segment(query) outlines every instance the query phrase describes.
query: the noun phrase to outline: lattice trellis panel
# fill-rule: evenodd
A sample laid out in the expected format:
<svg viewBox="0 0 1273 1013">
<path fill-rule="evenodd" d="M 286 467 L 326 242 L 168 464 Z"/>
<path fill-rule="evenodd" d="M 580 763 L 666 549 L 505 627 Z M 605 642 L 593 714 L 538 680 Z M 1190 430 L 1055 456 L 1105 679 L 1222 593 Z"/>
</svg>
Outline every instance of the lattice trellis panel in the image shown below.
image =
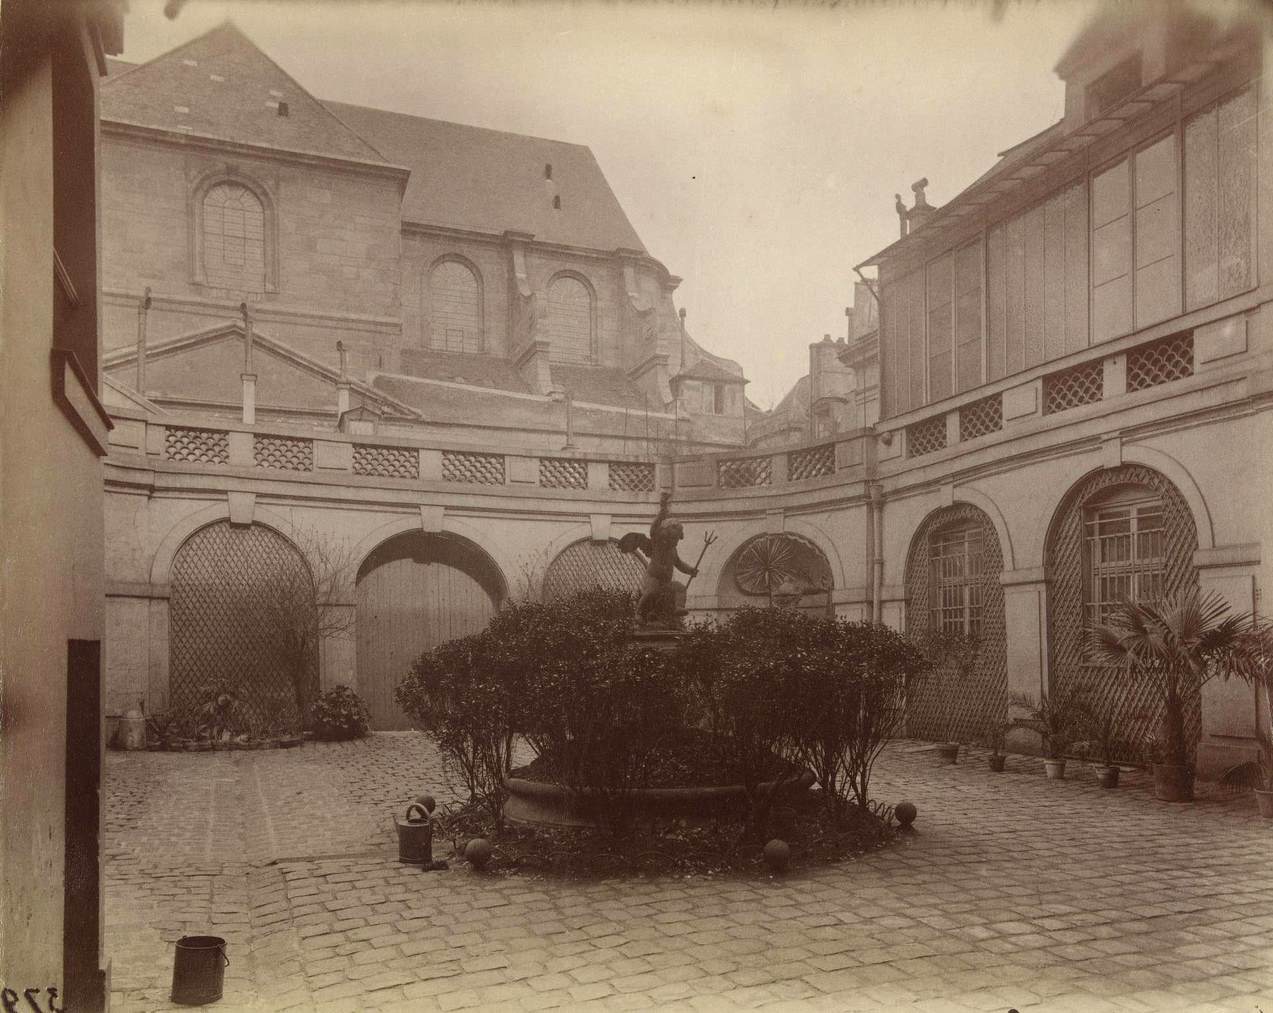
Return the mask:
<svg viewBox="0 0 1273 1013">
<path fill-rule="evenodd" d="M 720 488 L 741 488 L 767 486 L 772 482 L 772 457 L 765 456 L 750 458 L 722 460 L 718 462 L 718 484 Z"/>
<path fill-rule="evenodd" d="M 313 441 L 308 439 L 271 435 L 257 435 L 254 441 L 254 458 L 257 467 L 264 468 L 308 472 L 313 470 Z"/>
<path fill-rule="evenodd" d="M 966 441 L 995 432 L 1001 431 L 1003 427 L 1002 397 L 999 393 L 962 406 L 959 410 L 960 441 Z"/>
<path fill-rule="evenodd" d="M 1134 485 L 1159 496 L 1163 507 L 1165 569 L 1163 595 L 1173 595 L 1198 585 L 1197 572 L 1191 561 L 1198 544 L 1196 530 L 1189 508 L 1176 488 L 1159 473 L 1139 465 L 1127 465 L 1094 473 L 1068 494 L 1059 512 L 1047 544 L 1050 678 L 1055 686 L 1072 691 L 1085 690 L 1099 707 L 1119 713 L 1120 740 L 1134 744 L 1159 731 L 1162 710 L 1152 687 L 1117 670 L 1087 663 L 1085 644 L 1084 575 L 1084 508 L 1103 492 L 1117 486 Z M 1200 732 L 1200 699 L 1196 696 L 1186 704 L 1186 736 L 1192 754 Z"/>
<path fill-rule="evenodd" d="M 395 447 L 354 444 L 352 467 L 354 474 L 367 476 L 412 479 L 419 479 L 419 453 L 415 449 Z"/>
<path fill-rule="evenodd" d="M 612 491 L 649 492 L 654 491 L 656 482 L 655 467 L 652 463 L 634 462 L 611 462 L 609 468 L 609 484 Z"/>
<path fill-rule="evenodd" d="M 1127 354 L 1127 388 L 1129 392 L 1144 389 L 1191 376 L 1194 371 L 1193 337 L 1191 333 L 1173 336 L 1132 350 Z"/>
<path fill-rule="evenodd" d="M 905 583 L 908 597 L 907 632 L 916 636 L 927 630 L 932 618 L 930 554 L 936 532 L 953 525 L 978 525 L 982 539 L 980 652 L 975 675 L 950 691 L 950 732 L 957 741 L 976 741 L 988 719 L 1003 721 L 1007 715 L 1006 638 L 1004 591 L 999 579 L 1003 569 L 1002 551 L 995 528 L 985 513 L 970 504 L 958 503 L 930 514 L 917 531 L 906 567 Z M 948 725 L 947 702 L 943 701 L 937 674 L 932 674 L 908 687 L 907 714 L 908 733 L 915 737 L 933 740 L 946 739 Z"/>
<path fill-rule="evenodd" d="M 911 425 L 906 428 L 907 457 L 912 458 L 928 454 L 946 448 L 946 416 L 940 415 Z"/>
<path fill-rule="evenodd" d="M 224 431 L 194 428 L 174 427 L 166 427 L 165 438 L 165 458 L 169 460 L 206 464 L 227 464 L 229 460 L 228 432 Z"/>
<path fill-rule="evenodd" d="M 444 481 L 470 484 L 501 485 L 505 484 L 505 467 L 503 455 L 443 450 L 442 455 L 442 476 Z"/>
<path fill-rule="evenodd" d="M 1043 377 L 1043 415 L 1049 415 L 1087 404 L 1099 401 L 1103 398 L 1103 361 L 1097 360 Z"/>
<path fill-rule="evenodd" d="M 299 728 L 300 718 L 283 637 L 270 625 L 286 612 L 276 603 L 312 586 L 308 568 L 297 550 L 278 534 L 260 525 L 242 527 L 220 522 L 197 531 L 182 546 L 173 561 L 169 607 L 170 707 L 178 711 L 200 707 L 211 684 L 224 680 L 238 692 L 251 719 L 261 722 L 277 719 Z M 302 660 L 306 670 L 307 700 L 312 700 L 318 685 L 317 646 Z"/>
<path fill-rule="evenodd" d="M 835 444 L 826 444 L 820 446 L 796 450 L 789 453 L 788 460 L 788 479 L 793 481 L 826 476 L 834 474 L 835 468 Z"/>
<path fill-rule="evenodd" d="M 575 489 L 586 489 L 588 485 L 587 461 L 573 459 L 544 457 L 539 460 L 539 485 L 546 488 Z"/>
<path fill-rule="evenodd" d="M 597 588 L 641 592 L 645 569 L 636 555 L 623 553 L 615 541 L 599 542 L 584 540 L 569 545 L 550 563 L 544 579 L 543 598 L 549 601 L 564 597 L 577 591 Z"/>
</svg>

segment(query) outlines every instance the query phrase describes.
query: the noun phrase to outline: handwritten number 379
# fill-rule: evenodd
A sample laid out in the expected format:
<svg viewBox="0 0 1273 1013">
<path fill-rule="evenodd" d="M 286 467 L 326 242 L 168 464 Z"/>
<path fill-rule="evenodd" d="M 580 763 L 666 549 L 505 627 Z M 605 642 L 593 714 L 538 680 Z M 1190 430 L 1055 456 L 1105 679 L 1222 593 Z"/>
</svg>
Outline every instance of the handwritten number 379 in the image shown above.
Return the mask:
<svg viewBox="0 0 1273 1013">
<path fill-rule="evenodd" d="M 19 1008 L 19 995 L 13 988 L 5 987 L 0 992 L 0 1005 L 5 1013 L 21 1013 L 24 1008 Z M 36 1013 L 44 1013 L 44 1008 L 38 1003 L 39 988 L 27 988 L 22 991 L 28 1007 Z M 57 987 L 49 987 L 45 990 L 48 994 L 48 1009 L 53 1013 L 64 1013 L 64 1007 L 56 1004 L 59 994 Z"/>
</svg>

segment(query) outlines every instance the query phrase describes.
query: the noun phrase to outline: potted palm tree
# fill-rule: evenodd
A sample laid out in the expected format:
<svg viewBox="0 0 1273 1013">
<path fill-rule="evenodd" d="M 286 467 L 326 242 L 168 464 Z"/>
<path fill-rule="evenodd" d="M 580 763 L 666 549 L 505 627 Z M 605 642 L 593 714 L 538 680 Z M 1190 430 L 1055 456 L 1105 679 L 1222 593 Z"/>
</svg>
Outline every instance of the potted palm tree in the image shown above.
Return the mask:
<svg viewBox="0 0 1273 1013">
<path fill-rule="evenodd" d="M 1052 693 L 1041 692 L 1037 700 L 1028 694 L 1018 693 L 1012 695 L 1010 702 L 1026 711 L 1026 717 L 1015 719 L 1014 725 L 1028 728 L 1041 735 L 1046 776 L 1054 780 L 1064 779 L 1067 752 L 1075 740 L 1079 714 L 1079 700 L 1057 686 Z"/>
<path fill-rule="evenodd" d="M 994 772 L 1000 772 L 1004 770 L 1006 758 L 1003 751 L 1007 732 L 1012 725 L 996 715 L 989 715 L 983 721 L 981 731 L 981 743 L 989 750 L 988 763 L 989 769 Z"/>
<path fill-rule="evenodd" d="M 1097 705 L 1089 697 L 1083 697 L 1078 714 L 1079 731 L 1085 736 L 1085 753 L 1100 755 L 1100 764 L 1097 768 L 1097 779 L 1102 788 L 1111 789 L 1118 786 L 1120 771 L 1115 758 L 1120 746 L 1121 716 L 1117 707 Z"/>
<path fill-rule="evenodd" d="M 1090 630 L 1088 642 L 1093 656 L 1151 684 L 1160 700 L 1162 720 L 1153 772 L 1156 796 L 1163 801 L 1192 801 L 1194 776 L 1185 729 L 1186 704 L 1197 698 L 1202 686 L 1216 674 L 1253 677 L 1258 651 L 1251 647 L 1251 617 L 1233 614 L 1221 596 L 1192 589 L 1151 603 L 1125 602 L 1117 606 L 1107 622 Z"/>
<path fill-rule="evenodd" d="M 1269 710 L 1273 703 L 1273 625 L 1266 620 L 1253 619 L 1252 623 L 1225 658 L 1221 671 L 1223 675 L 1235 674 L 1251 683 L 1254 689 L 1255 726 L 1258 749 L 1256 758 L 1226 771 L 1220 779 L 1227 784 L 1249 786 L 1253 788 L 1260 814 L 1265 818 L 1273 818 L 1273 713 Z"/>
</svg>

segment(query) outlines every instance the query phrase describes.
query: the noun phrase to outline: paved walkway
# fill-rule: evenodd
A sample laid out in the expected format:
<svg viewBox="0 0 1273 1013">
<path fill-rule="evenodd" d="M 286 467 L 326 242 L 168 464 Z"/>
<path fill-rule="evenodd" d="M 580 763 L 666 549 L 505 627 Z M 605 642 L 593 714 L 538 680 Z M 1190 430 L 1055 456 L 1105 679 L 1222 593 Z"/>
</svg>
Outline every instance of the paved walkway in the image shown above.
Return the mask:
<svg viewBox="0 0 1273 1013">
<path fill-rule="evenodd" d="M 610 1008 L 897 1010 L 1223 1010 L 1273 1013 L 1273 825 L 1259 820 L 1249 797 L 1216 796 L 1185 807 L 1155 802 L 1139 776 L 1114 792 L 1102 791 L 1082 766 L 1064 783 L 1046 782 L 1037 759 L 1012 757 L 1006 774 L 991 774 L 978 756 L 949 768 L 905 742 L 890 748 L 877 769 L 876 794 L 887 801 L 913 800 L 919 807 L 918 834 L 863 859 L 781 879 L 684 879 L 578 882 L 474 874 L 465 866 L 430 875 L 398 865 L 391 817 L 406 797 L 424 789 L 446 798 L 438 756 L 415 733 L 382 733 L 362 743 L 234 753 L 110 753 L 107 766 L 107 949 L 111 962 L 114 1011 L 167 1010 L 175 940 L 184 934 L 217 934 L 229 940 L 224 1010 L 370 1010 Z"/>
</svg>

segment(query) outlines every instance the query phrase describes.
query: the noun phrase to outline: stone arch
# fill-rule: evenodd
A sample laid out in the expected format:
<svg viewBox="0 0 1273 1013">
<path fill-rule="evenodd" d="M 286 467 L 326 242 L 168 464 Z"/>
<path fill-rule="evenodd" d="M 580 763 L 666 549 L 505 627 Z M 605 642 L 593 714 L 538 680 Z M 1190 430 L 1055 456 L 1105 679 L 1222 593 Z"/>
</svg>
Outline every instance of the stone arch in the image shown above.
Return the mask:
<svg viewBox="0 0 1273 1013">
<path fill-rule="evenodd" d="M 826 554 L 816 542 L 790 530 L 778 532 L 759 532 L 751 535 L 735 546 L 716 571 L 715 589 L 719 599 L 736 598 L 755 604 L 767 604 L 771 593 L 780 599 L 787 594 L 801 592 L 807 595 L 822 595 L 828 584 L 833 591 L 836 585 L 836 574 Z M 825 597 L 811 597 L 805 604 L 825 607 Z"/>
<path fill-rule="evenodd" d="M 745 542 L 770 531 L 767 519 L 758 518 L 751 521 L 730 526 L 722 532 L 718 541 L 705 557 L 697 583 L 714 590 L 719 587 L 725 568 Z M 817 525 L 797 517 L 786 517 L 783 523 L 783 531 L 799 536 L 816 546 L 830 566 L 834 588 L 846 587 L 846 579 L 841 557 L 835 542 Z M 693 519 L 693 524 L 707 523 Z"/>
<path fill-rule="evenodd" d="M 545 289 L 548 319 L 551 360 L 567 363 L 592 363 L 597 361 L 597 296 L 594 286 L 586 276 L 573 270 L 562 270 L 554 274 L 549 280 Z M 562 341 L 560 336 L 567 325 L 570 338 L 569 343 Z M 578 288 L 586 299 L 586 308 L 582 305 Z"/>
<path fill-rule="evenodd" d="M 173 561 L 181 546 L 198 530 L 218 521 L 230 519 L 229 501 L 222 500 L 195 511 L 174 524 L 161 541 L 152 560 L 150 575 L 151 590 L 163 591 L 169 587 Z M 252 523 L 271 528 L 297 548 L 294 527 L 287 518 L 273 511 L 258 506 L 253 510 Z"/>
<path fill-rule="evenodd" d="M 509 591 L 506 561 L 502 562 L 500 549 L 481 529 L 460 519 L 444 515 L 440 531 L 470 543 L 486 557 L 499 576 L 503 597 L 507 598 Z M 371 554 L 381 545 L 397 535 L 423 529 L 418 515 L 405 515 L 381 524 L 358 541 L 350 553 L 351 567 L 355 574 L 359 572 Z"/>
<path fill-rule="evenodd" d="M 359 563 L 355 583 L 355 643 L 358 690 L 369 708 L 373 729 L 410 728 L 410 721 L 397 705 L 394 692 L 421 653 L 445 641 L 481 631 L 508 595 L 504 575 L 488 552 L 470 540 L 447 531 L 425 531 L 417 523 L 378 542 Z"/>
<path fill-rule="evenodd" d="M 168 697 L 170 707 L 188 714 L 203 703 L 211 687 L 224 683 L 238 693 L 246 720 L 256 723 L 258 732 L 298 728 L 307 717 L 308 705 L 316 694 L 319 680 L 317 643 L 309 643 L 301 656 L 281 631 L 296 628 L 316 607 L 312 566 L 292 540 L 265 523 L 233 524 L 228 519 L 216 519 L 193 530 L 181 543 L 172 557 L 169 588 Z"/>
<path fill-rule="evenodd" d="M 1155 556 L 1153 585 L 1167 596 L 1198 587 L 1198 573 L 1192 558 L 1200 543 L 1194 507 L 1171 479 L 1157 470 L 1138 463 L 1125 463 L 1120 466 L 1093 470 L 1074 483 L 1061 499 L 1049 525 L 1045 545 L 1045 571 L 1048 580 L 1049 682 L 1053 692 L 1085 692 L 1102 708 L 1117 712 L 1125 751 L 1156 730 L 1161 711 L 1151 687 L 1108 668 L 1087 661 L 1084 641 L 1089 623 L 1091 551 L 1100 551 L 1102 531 L 1096 530 L 1094 546 L 1085 527 L 1093 510 L 1108 496 L 1121 490 L 1137 490 L 1161 507 L 1160 518 L 1149 532 L 1108 537 L 1129 539 L 1126 546 L 1140 554 L 1143 539 L 1162 548 Z M 1186 702 L 1186 730 L 1192 747 L 1200 733 L 1200 699 Z"/>
<path fill-rule="evenodd" d="M 645 568 L 638 556 L 621 552 L 615 539 L 599 541 L 586 537 L 577 539 L 564 546 L 552 557 L 544 571 L 540 589 L 543 600 L 548 601 L 588 588 L 600 588 L 608 590 L 624 590 L 640 594 Z"/>
<path fill-rule="evenodd" d="M 188 218 L 189 224 L 189 248 L 192 279 L 196 284 L 218 287 L 215 282 L 209 280 L 204 256 L 205 228 L 205 202 L 211 190 L 220 185 L 234 185 L 248 190 L 259 202 L 262 211 L 263 291 L 274 292 L 278 291 L 277 207 L 269 188 L 259 180 L 231 166 L 227 166 L 204 174 L 196 180 L 190 191 Z"/>
<path fill-rule="evenodd" d="M 956 487 L 953 496 L 955 502 L 964 502 L 976 507 L 988 518 L 994 527 L 1000 544 L 1004 570 L 1014 570 L 1017 566 L 1012 538 L 1005 518 L 996 501 L 984 492 L 973 487 Z"/>
<path fill-rule="evenodd" d="M 428 347 L 447 350 L 482 352 L 486 350 L 485 305 L 485 292 L 484 279 L 480 269 L 472 260 L 460 254 L 451 252 L 437 257 L 424 272 L 424 283 L 421 287 L 422 315 L 425 343 Z M 476 333 L 475 347 L 467 347 L 467 343 L 462 341 L 461 349 L 451 349 L 446 341 L 439 342 L 436 330 L 439 309 L 434 290 L 434 280 L 439 270 L 450 263 L 466 269 L 475 284 L 475 302 L 474 309 Z"/>
<path fill-rule="evenodd" d="M 949 734 L 961 742 L 977 738 L 987 720 L 1003 721 L 1007 713 L 1007 644 L 1003 586 L 999 578 L 1004 569 L 1004 552 L 993 516 L 972 503 L 959 501 L 926 514 L 912 537 L 903 574 L 907 596 L 906 633 L 918 636 L 933 628 L 955 629 L 976 634 L 980 645 L 977 668 L 968 683 L 957 686 L 952 699 L 943 699 L 936 678 L 921 679 L 908 688 L 907 715 L 909 734 L 922 738 L 943 739 Z"/>
</svg>

